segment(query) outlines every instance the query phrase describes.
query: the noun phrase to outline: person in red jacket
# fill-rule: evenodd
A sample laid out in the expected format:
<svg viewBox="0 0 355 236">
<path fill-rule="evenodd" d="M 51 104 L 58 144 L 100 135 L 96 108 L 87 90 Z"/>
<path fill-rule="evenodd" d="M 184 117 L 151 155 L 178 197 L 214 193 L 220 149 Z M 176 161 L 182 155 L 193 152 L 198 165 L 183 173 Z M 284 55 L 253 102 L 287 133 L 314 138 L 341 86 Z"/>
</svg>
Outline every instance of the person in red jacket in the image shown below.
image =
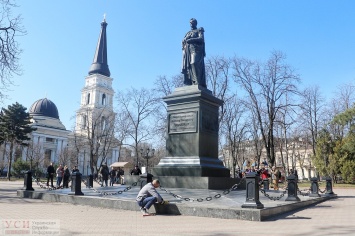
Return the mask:
<svg viewBox="0 0 355 236">
<path fill-rule="evenodd" d="M 269 172 L 267 166 L 264 166 L 261 170 L 261 179 L 263 180 L 269 178 Z"/>
</svg>

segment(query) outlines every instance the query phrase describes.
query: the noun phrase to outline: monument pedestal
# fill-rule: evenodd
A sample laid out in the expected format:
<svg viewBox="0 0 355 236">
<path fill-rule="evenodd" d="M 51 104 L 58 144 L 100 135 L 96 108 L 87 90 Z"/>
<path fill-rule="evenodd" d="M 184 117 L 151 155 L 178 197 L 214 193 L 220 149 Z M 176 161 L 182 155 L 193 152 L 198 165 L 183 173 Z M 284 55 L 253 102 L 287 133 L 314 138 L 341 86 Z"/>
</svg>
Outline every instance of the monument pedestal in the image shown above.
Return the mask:
<svg viewBox="0 0 355 236">
<path fill-rule="evenodd" d="M 163 188 L 176 188 L 199 189 L 204 189 L 225 190 L 231 188 L 234 184 L 239 184 L 242 179 L 226 177 L 207 177 L 185 176 L 158 176 L 159 180 Z M 238 189 L 245 189 L 245 183 L 243 183 L 238 186 Z"/>
<path fill-rule="evenodd" d="M 170 179 L 175 179 L 176 186 L 182 186 L 178 179 L 185 178 L 184 182 L 188 183 L 192 177 L 196 177 L 194 181 L 201 181 L 207 183 L 211 183 L 215 181 L 214 177 L 221 177 L 224 179 L 230 179 L 230 173 L 229 169 L 225 168 L 221 160 L 218 159 L 218 135 L 219 123 L 218 119 L 219 115 L 218 111 L 223 101 L 213 96 L 211 91 L 198 85 L 193 85 L 178 88 L 170 95 L 163 99 L 167 103 L 168 119 L 166 149 L 167 156 L 161 159 L 158 165 L 152 170 L 152 174 L 160 179 L 166 178 L 169 183 L 174 184 Z M 185 188 L 194 188 L 194 184 L 186 184 Z M 209 186 L 212 184 L 204 184 L 204 186 Z M 206 177 L 204 181 L 202 177 Z M 163 180 L 162 185 L 164 186 Z"/>
</svg>

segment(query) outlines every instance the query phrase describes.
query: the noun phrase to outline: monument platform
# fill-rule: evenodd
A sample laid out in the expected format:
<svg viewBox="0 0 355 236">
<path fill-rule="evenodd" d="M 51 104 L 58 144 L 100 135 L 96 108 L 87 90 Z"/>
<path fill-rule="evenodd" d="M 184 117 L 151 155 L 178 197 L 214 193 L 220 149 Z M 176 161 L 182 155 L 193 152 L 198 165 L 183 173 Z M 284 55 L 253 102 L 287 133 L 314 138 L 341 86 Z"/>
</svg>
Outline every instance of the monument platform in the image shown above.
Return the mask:
<svg viewBox="0 0 355 236">
<path fill-rule="evenodd" d="M 156 204 L 149 210 L 157 214 L 195 216 L 217 218 L 256 221 L 263 221 L 273 216 L 313 205 L 337 197 L 336 195 L 322 195 L 318 197 L 299 196 L 300 201 L 295 202 L 285 201 L 287 195 L 276 201 L 272 200 L 260 193 L 260 200 L 264 207 L 263 209 L 253 209 L 240 207 L 246 202 L 246 191 L 237 189 L 232 191 L 227 191 L 204 189 L 164 188 L 158 189 L 158 191 L 164 199 L 171 203 L 167 205 Z M 135 199 L 141 186 L 116 185 L 112 187 L 100 187 L 96 182 L 93 189 L 82 187 L 82 193 L 85 194 L 80 196 L 74 195 L 69 195 L 72 191 L 69 189 L 49 190 L 41 188 L 34 183 L 33 187 L 35 191 L 18 190 L 17 195 L 24 198 L 41 199 L 50 202 L 60 202 L 97 207 L 135 211 L 140 211 Z M 268 191 L 268 196 L 278 196 L 281 192 Z"/>
<path fill-rule="evenodd" d="M 164 183 L 164 187 L 169 188 L 176 188 L 199 189 L 206 189 L 223 190 L 231 188 L 234 185 L 240 183 L 241 179 L 226 177 L 208 177 L 186 176 L 160 176 L 156 178 L 158 178 L 161 183 Z M 127 184 L 131 184 L 135 182 L 139 181 L 139 176 L 129 175 L 125 175 L 125 181 Z M 245 182 L 240 184 L 239 189 L 245 189 Z"/>
</svg>

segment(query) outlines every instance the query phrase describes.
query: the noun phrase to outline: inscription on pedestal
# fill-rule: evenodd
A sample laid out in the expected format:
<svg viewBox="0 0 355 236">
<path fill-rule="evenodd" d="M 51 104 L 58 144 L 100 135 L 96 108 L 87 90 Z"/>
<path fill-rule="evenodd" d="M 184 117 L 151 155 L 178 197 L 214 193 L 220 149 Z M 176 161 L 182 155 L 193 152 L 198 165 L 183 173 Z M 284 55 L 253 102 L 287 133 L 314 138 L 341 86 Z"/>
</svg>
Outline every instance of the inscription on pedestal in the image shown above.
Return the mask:
<svg viewBox="0 0 355 236">
<path fill-rule="evenodd" d="M 197 112 L 183 112 L 185 113 L 174 114 L 170 114 L 169 117 L 169 133 L 180 133 L 197 132 Z"/>
</svg>

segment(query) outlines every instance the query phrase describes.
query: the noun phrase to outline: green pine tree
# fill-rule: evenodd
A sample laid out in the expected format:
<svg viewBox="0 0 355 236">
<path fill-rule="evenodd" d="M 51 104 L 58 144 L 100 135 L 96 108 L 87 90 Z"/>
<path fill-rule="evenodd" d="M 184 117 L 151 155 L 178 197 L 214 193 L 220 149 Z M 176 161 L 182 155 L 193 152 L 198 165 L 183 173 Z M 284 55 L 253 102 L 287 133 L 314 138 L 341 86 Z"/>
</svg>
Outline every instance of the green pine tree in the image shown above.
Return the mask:
<svg viewBox="0 0 355 236">
<path fill-rule="evenodd" d="M 14 154 L 13 150 L 14 150 L 15 145 L 22 145 L 26 146 L 28 144 L 25 142 L 31 139 L 29 134 L 33 131 L 37 129 L 30 127 L 31 122 L 30 120 L 30 116 L 28 112 L 26 112 L 26 108 L 20 104 L 16 102 L 15 104 L 9 105 L 7 109 L 3 108 L 0 114 L 0 133 L 1 135 L 0 140 L 0 144 L 5 144 L 3 145 L 9 144 L 10 146 L 9 150 L 10 152 L 8 159 L 8 166 L 7 177 L 10 181 L 11 171 L 11 167 Z"/>
<path fill-rule="evenodd" d="M 335 159 L 332 163 L 335 163 L 336 169 L 334 167 L 334 172 L 337 171 L 336 173 L 341 175 L 343 179 L 346 183 L 355 183 L 355 144 L 354 146 L 355 140 L 355 106 L 350 108 L 334 117 L 332 121 L 332 125 L 337 125 L 338 131 L 339 129 L 336 145 L 333 150 Z"/>
</svg>

